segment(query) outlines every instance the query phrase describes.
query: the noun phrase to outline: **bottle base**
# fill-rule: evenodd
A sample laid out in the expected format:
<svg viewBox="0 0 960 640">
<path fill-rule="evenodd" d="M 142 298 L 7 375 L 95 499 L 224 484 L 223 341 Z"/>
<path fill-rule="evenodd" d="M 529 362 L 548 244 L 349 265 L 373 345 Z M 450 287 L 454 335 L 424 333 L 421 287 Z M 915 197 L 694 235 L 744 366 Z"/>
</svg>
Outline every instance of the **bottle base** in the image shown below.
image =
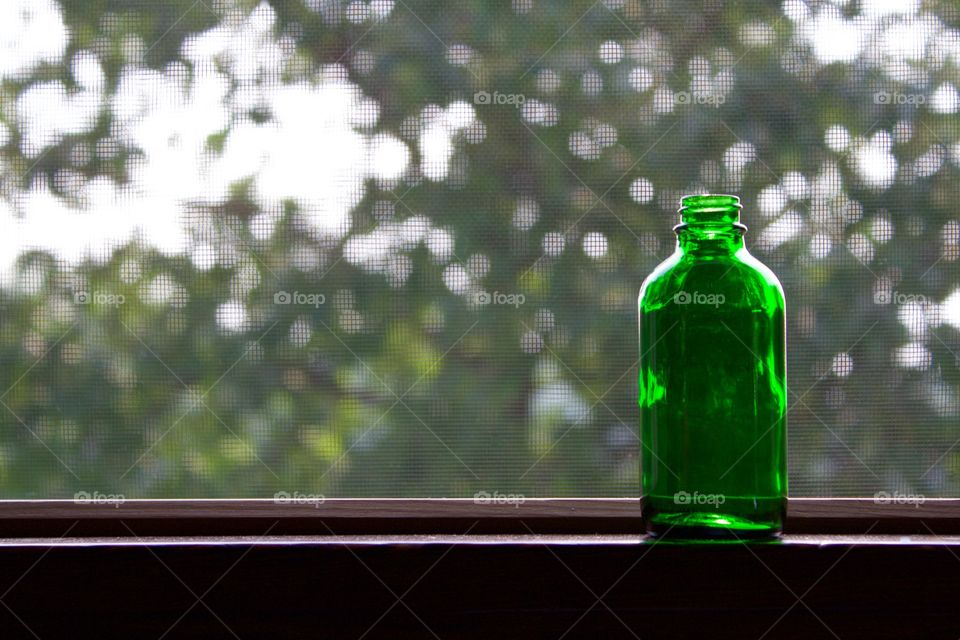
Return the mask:
<svg viewBox="0 0 960 640">
<path fill-rule="evenodd" d="M 697 512 L 665 513 L 661 512 L 650 518 L 645 518 L 645 526 L 647 534 L 654 538 L 671 539 L 702 539 L 735 541 L 744 540 L 778 539 L 782 533 L 782 524 L 777 521 L 759 521 L 722 513 L 710 512 Z"/>
</svg>

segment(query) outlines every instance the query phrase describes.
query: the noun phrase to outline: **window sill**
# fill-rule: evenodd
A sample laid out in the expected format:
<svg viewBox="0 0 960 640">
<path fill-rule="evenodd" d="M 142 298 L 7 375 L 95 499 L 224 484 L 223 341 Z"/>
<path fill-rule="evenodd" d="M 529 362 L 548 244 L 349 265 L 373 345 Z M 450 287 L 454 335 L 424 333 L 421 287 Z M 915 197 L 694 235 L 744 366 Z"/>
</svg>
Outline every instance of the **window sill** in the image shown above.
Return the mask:
<svg viewBox="0 0 960 640">
<path fill-rule="evenodd" d="M 776 546 L 795 549 L 838 547 L 937 547 L 960 551 L 960 535 L 941 535 L 932 533 L 925 535 L 865 534 L 786 534 L 776 540 L 764 541 L 680 541 L 658 540 L 645 536 L 621 534 L 584 534 L 574 535 L 529 533 L 525 534 L 476 535 L 472 534 L 450 535 L 329 535 L 148 536 L 133 535 L 114 537 L 45 537 L 0 539 L 0 549 L 37 548 L 89 548 L 94 549 L 136 547 L 182 547 L 205 548 L 234 547 L 264 549 L 283 547 L 314 547 L 320 549 L 335 547 L 410 547 L 441 546 L 497 547 L 546 546 L 553 547 L 586 546 L 598 549 L 628 546 L 657 547 L 721 547 L 748 544 L 755 548 Z"/>
<path fill-rule="evenodd" d="M 960 619 L 953 604 L 942 604 L 960 590 L 960 500 L 927 500 L 921 505 L 876 504 L 870 499 L 790 499 L 787 535 L 774 543 L 676 544 L 641 537 L 637 499 L 530 499 L 518 505 L 479 505 L 470 500 L 327 500 L 321 505 L 279 505 L 270 500 L 127 501 L 119 505 L 75 504 L 71 501 L 0 501 L 0 566 L 4 567 L 0 598 L 0 627 L 3 637 L 56 637 L 74 634 L 78 628 L 103 637 L 302 637 L 315 628 L 330 637 L 388 637 L 488 638 L 508 630 L 507 637 L 653 637 L 772 638 L 785 637 L 956 638 Z M 57 616 L 50 616 L 51 602 L 57 602 Z"/>
<path fill-rule="evenodd" d="M 328 499 L 319 504 L 278 504 L 271 500 L 126 500 L 119 504 L 76 503 L 72 500 L 0 501 L 0 538 L 59 537 L 70 527 L 70 537 L 104 537 L 131 536 L 130 529 L 143 536 L 257 536 L 270 528 L 273 535 L 417 535 L 462 534 L 469 529 L 476 534 L 608 534 L 637 535 L 640 530 L 639 500 L 627 498 L 599 499 L 526 499 L 520 504 L 476 504 L 473 499 Z M 870 498 L 790 498 L 785 530 L 791 534 L 861 534 L 870 529 L 873 533 L 907 535 L 960 534 L 960 499 L 927 499 L 921 504 L 877 504 Z"/>
</svg>

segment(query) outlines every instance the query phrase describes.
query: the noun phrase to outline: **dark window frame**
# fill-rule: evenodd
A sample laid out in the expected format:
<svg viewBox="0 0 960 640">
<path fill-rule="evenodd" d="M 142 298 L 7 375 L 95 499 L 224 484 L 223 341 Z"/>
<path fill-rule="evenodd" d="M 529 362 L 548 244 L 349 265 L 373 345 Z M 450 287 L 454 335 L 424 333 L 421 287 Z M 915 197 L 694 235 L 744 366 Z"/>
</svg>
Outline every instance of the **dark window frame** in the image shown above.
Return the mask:
<svg viewBox="0 0 960 640">
<path fill-rule="evenodd" d="M 706 628 L 715 638 L 772 637 L 955 637 L 959 618 L 952 604 L 960 579 L 960 499 L 930 499 L 919 505 L 879 504 L 868 498 L 790 498 L 786 534 L 781 544 L 671 544 L 642 538 L 638 499 L 528 499 L 521 505 L 481 505 L 470 499 L 332 499 L 319 506 L 274 504 L 273 500 L 131 500 L 119 505 L 76 504 L 71 500 L 0 500 L 0 561 L 7 575 L 0 607 L 0 632 L 17 638 L 70 636 L 78 627 L 106 637 L 155 637 L 172 631 L 179 637 L 301 637 L 309 629 L 321 629 L 332 637 L 401 637 L 488 638 L 509 629 L 518 637 L 699 637 Z M 57 602 L 57 615 L 51 615 L 50 602 Z"/>
</svg>

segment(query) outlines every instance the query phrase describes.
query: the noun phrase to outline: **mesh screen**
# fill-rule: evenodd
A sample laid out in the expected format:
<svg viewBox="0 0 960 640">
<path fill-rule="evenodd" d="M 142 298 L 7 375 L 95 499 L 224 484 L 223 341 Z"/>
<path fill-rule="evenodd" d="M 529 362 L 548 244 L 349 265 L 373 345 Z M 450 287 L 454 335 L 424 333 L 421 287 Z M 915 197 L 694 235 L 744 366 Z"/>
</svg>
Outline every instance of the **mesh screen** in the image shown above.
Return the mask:
<svg viewBox="0 0 960 640">
<path fill-rule="evenodd" d="M 77 0 L 4 0 L 0 6 L 0 428 L 0 495 L 7 498 L 357 496 L 632 496 L 638 493 L 636 298 L 642 278 L 673 251 L 678 198 L 690 192 L 736 193 L 743 199 L 748 245 L 783 281 L 788 307 L 790 484 L 792 495 L 960 495 L 960 224 L 956 204 L 960 198 L 960 10 L 952 0 L 735 2 L 703 1 L 496 2 L 168 0 L 88 3 Z"/>
</svg>

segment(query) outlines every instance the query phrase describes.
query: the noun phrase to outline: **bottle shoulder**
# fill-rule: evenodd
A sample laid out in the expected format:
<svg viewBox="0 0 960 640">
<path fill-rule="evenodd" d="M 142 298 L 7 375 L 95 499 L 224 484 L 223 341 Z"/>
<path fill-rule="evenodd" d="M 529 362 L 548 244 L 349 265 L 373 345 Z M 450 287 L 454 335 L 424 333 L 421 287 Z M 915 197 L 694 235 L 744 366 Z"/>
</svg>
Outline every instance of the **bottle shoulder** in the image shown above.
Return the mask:
<svg viewBox="0 0 960 640">
<path fill-rule="evenodd" d="M 740 260 L 743 265 L 751 270 L 761 278 L 766 285 L 778 291 L 781 297 L 783 297 L 783 289 L 778 277 L 772 270 L 744 248 L 737 254 L 742 253 Z"/>
<path fill-rule="evenodd" d="M 675 271 L 683 258 L 681 251 L 675 251 L 673 254 L 656 266 L 652 272 L 645 278 L 641 286 L 639 297 L 642 301 L 647 295 L 654 295 L 663 287 L 667 285 L 676 275 Z"/>
<path fill-rule="evenodd" d="M 782 286 L 774 272 L 751 254 L 744 247 L 733 254 L 707 257 L 687 255 L 678 250 L 654 269 L 642 284 L 638 301 L 641 311 L 654 309 L 674 302 L 676 297 L 699 296 L 718 297 L 735 307 L 766 308 L 771 310 L 784 308 L 784 296 Z"/>
</svg>

